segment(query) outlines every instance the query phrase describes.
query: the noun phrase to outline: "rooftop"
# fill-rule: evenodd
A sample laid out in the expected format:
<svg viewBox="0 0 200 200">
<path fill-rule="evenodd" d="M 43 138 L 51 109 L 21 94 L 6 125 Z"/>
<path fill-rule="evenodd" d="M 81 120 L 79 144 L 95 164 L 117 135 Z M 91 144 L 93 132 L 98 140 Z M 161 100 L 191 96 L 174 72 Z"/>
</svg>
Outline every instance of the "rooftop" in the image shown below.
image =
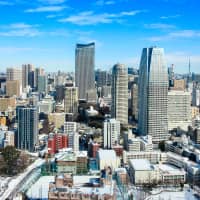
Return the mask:
<svg viewBox="0 0 200 200">
<path fill-rule="evenodd" d="M 154 169 L 150 162 L 148 161 L 150 160 L 144 159 L 131 159 L 130 162 L 130 164 L 135 170 L 140 171 L 149 171 L 154 170 Z"/>
</svg>

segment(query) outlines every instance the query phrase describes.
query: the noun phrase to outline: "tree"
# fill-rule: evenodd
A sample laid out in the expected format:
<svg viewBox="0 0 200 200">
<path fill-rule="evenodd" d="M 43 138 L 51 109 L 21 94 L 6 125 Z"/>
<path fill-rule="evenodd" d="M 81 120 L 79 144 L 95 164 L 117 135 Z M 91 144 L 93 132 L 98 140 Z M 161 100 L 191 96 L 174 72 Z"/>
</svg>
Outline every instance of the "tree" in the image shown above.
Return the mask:
<svg viewBox="0 0 200 200">
<path fill-rule="evenodd" d="M 2 153 L 3 158 L 6 165 L 5 172 L 6 174 L 11 175 L 15 174 L 17 173 L 16 169 L 18 158 L 19 160 L 20 153 L 15 147 L 11 146 L 8 146 L 4 148 L 1 153 Z"/>
</svg>

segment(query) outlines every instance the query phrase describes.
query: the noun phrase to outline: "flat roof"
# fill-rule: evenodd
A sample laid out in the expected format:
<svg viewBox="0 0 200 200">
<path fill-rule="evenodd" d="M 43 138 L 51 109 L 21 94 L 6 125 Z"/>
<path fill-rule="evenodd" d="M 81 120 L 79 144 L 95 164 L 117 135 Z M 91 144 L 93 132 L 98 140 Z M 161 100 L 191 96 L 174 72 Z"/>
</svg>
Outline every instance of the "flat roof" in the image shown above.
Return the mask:
<svg viewBox="0 0 200 200">
<path fill-rule="evenodd" d="M 113 150 L 109 150 L 99 149 L 98 154 L 99 152 L 99 158 L 105 160 L 105 159 L 112 160 L 116 159 L 116 152 Z"/>
<path fill-rule="evenodd" d="M 148 161 L 150 160 L 144 159 L 130 159 L 130 161 L 129 161 L 131 166 L 136 170 L 139 171 L 147 171 L 152 170 L 154 169 L 150 162 Z"/>
<path fill-rule="evenodd" d="M 48 199 L 49 184 L 50 182 L 54 182 L 55 178 L 54 176 L 43 176 L 39 178 L 37 182 L 32 185 L 26 193 L 26 195 L 29 197 L 27 198 L 36 199 Z"/>
</svg>

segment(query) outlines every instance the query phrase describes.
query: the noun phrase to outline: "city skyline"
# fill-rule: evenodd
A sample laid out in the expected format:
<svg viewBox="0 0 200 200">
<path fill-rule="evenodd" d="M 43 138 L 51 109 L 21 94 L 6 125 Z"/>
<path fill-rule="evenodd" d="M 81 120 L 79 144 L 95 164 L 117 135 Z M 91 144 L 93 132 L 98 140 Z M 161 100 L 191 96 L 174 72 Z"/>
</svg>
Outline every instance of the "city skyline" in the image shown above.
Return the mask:
<svg viewBox="0 0 200 200">
<path fill-rule="evenodd" d="M 139 2 L 130 0 L 100 0 L 83 2 L 75 0 L 38 0 L 31 2 L 24 0 L 15 0 L 11 1 L 0 1 L 0 9 L 2 14 L 0 28 L 0 40 L 1 44 L 0 49 L 2 59 L 1 66 L 1 71 L 5 71 L 7 67 L 21 67 L 22 64 L 30 63 L 37 67 L 42 66 L 48 71 L 52 71 L 56 68 L 65 71 L 75 71 L 75 59 L 74 50 L 77 43 L 84 43 L 95 42 L 96 46 L 96 68 L 109 69 L 117 62 L 123 63 L 128 67 L 139 67 L 139 63 L 141 52 L 143 47 L 155 46 L 164 47 L 166 54 L 167 66 L 171 66 L 172 62 L 175 66 L 175 72 L 184 73 L 188 73 L 189 57 L 191 61 L 191 72 L 200 72 L 200 50 L 198 44 L 200 39 L 199 22 L 195 20 L 199 18 L 198 7 L 195 0 L 190 1 L 186 0 L 181 1 L 169 0 L 153 0 L 150 2 L 143 0 Z"/>
</svg>

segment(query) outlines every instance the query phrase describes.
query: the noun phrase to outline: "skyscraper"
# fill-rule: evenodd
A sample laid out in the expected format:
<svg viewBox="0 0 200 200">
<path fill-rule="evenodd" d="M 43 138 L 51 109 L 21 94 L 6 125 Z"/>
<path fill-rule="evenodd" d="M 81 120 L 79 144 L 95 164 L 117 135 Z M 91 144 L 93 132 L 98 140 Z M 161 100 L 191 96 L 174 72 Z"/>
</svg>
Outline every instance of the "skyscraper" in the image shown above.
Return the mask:
<svg viewBox="0 0 200 200">
<path fill-rule="evenodd" d="M 112 71 L 112 105 L 111 112 L 112 118 L 116 118 L 116 120 L 120 121 L 121 124 L 128 124 L 128 74 L 127 69 L 124 65 L 120 64 L 115 64 Z"/>
<path fill-rule="evenodd" d="M 79 99 L 87 99 L 87 92 L 95 89 L 95 79 L 94 75 L 95 59 L 95 43 L 90 43 L 88 44 L 78 44 L 76 45 L 75 58 L 75 83 L 77 88 L 78 86 Z"/>
<path fill-rule="evenodd" d="M 16 142 L 17 148 L 27 150 L 31 152 L 33 152 L 36 144 L 37 144 L 38 130 L 38 112 L 36 107 L 30 107 L 19 106 L 16 110 L 17 117 L 18 127 Z"/>
<path fill-rule="evenodd" d="M 29 84 L 30 86 L 30 82 L 33 82 L 32 77 L 34 77 L 32 74 L 34 70 L 34 67 L 30 64 L 24 64 L 26 65 L 22 65 L 22 86 L 23 90 L 25 87 L 26 89 Z"/>
<path fill-rule="evenodd" d="M 104 121 L 103 140 L 103 144 L 105 149 L 106 148 L 111 149 L 115 144 L 119 144 L 120 130 L 120 122 L 115 119 L 108 119 Z"/>
<path fill-rule="evenodd" d="M 76 87 L 66 87 L 65 90 L 64 105 L 64 109 L 66 113 L 71 113 L 76 114 L 78 111 L 78 88 Z"/>
<path fill-rule="evenodd" d="M 22 88 L 22 70 L 17 68 L 7 68 L 6 75 L 6 80 L 8 84 L 8 82 L 11 83 L 11 82 L 14 83 L 16 81 L 19 83 L 15 86 L 16 90 L 20 91 L 19 92 L 19 94 L 21 94 Z"/>
<path fill-rule="evenodd" d="M 142 52 L 139 74 L 139 106 L 139 122 L 138 127 L 140 134 L 145 135 L 151 135 L 154 143 L 158 143 L 168 138 L 168 127 L 167 110 L 167 106 L 168 96 L 167 98 L 168 90 L 168 76 L 167 69 L 164 57 L 164 50 L 161 48 L 154 47 L 150 48 L 144 48 Z"/>
</svg>

